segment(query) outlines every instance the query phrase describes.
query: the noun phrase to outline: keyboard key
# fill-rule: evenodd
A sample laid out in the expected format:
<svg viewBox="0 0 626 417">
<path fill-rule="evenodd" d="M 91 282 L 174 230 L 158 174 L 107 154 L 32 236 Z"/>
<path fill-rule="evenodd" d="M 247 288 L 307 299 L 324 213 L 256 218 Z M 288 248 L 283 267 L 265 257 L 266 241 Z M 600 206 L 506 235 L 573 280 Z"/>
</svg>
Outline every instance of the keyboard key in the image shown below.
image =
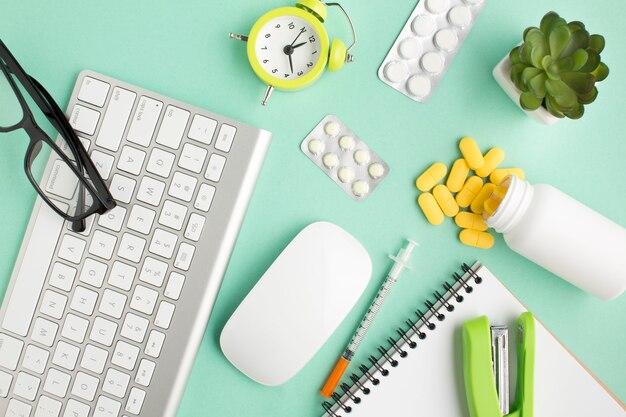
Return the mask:
<svg viewBox="0 0 626 417">
<path fill-rule="evenodd" d="M 187 207 L 169 200 L 166 200 L 163 206 L 159 220 L 160 224 L 171 228 L 177 230 L 181 230 L 186 216 L 187 211 Z"/>
<path fill-rule="evenodd" d="M 35 411 L 34 417 L 59 417 L 62 406 L 62 403 L 56 400 L 54 400 L 46 396 L 41 396 L 37 405 Z"/>
<path fill-rule="evenodd" d="M 109 84 L 91 77 L 86 76 L 83 79 L 78 95 L 78 100 L 80 100 L 99 107 L 103 107 L 110 88 Z"/>
<path fill-rule="evenodd" d="M 136 236 L 132 235 L 126 232 L 122 237 L 122 241 L 118 250 L 118 256 L 136 263 L 138 263 L 142 257 L 146 242 L 145 240 Z"/>
<path fill-rule="evenodd" d="M 130 371 L 134 369 L 140 350 L 135 346 L 129 344 L 123 341 L 118 341 L 116 345 L 115 352 L 113 353 L 112 362 L 114 364 Z"/>
<path fill-rule="evenodd" d="M 94 321 L 92 329 L 90 334 L 90 338 L 92 341 L 100 343 L 106 346 L 111 346 L 117 329 L 117 324 L 111 321 L 104 319 L 100 317 L 96 317 Z"/>
<path fill-rule="evenodd" d="M 13 391 L 14 394 L 28 400 L 32 401 L 35 399 L 37 391 L 41 382 L 40 379 L 24 372 L 19 372 L 16 379 L 15 385 Z"/>
<path fill-rule="evenodd" d="M 31 337 L 33 341 L 37 342 L 49 347 L 53 345 L 58 330 L 58 326 L 57 324 L 42 318 L 38 317 L 34 322 L 33 331 Z"/>
<path fill-rule="evenodd" d="M 125 409 L 129 413 L 139 415 L 145 398 L 146 392 L 140 389 L 133 387 L 130 391 Z"/>
<path fill-rule="evenodd" d="M 95 256 L 108 260 L 110 260 L 113 254 L 117 240 L 117 238 L 112 235 L 99 230 L 94 232 L 94 233 L 89 249 L 89 253 Z"/>
<path fill-rule="evenodd" d="M 205 174 L 205 178 L 209 180 L 217 183 L 220 179 L 226 162 L 226 158 L 224 156 L 216 154 L 212 154 L 209 160 L 207 170 Z"/>
<path fill-rule="evenodd" d="M 188 143 L 183 146 L 183 149 L 178 162 L 178 166 L 182 168 L 197 173 L 201 173 L 204 162 L 208 153 L 206 149 Z"/>
<path fill-rule="evenodd" d="M 147 387 L 150 384 L 155 367 L 155 363 L 151 361 L 146 359 L 142 359 L 139 366 L 136 377 L 135 378 L 135 382 L 140 385 Z"/>
<path fill-rule="evenodd" d="M 220 128 L 215 144 L 215 148 L 221 151 L 225 152 L 229 152 L 232 146 L 235 136 L 236 132 L 236 128 L 227 124 L 223 124 Z"/>
<path fill-rule="evenodd" d="M 141 285 L 137 285 L 135 289 L 132 297 L 131 298 L 130 307 L 135 310 L 139 311 L 147 315 L 151 315 L 154 310 L 155 306 L 158 296 L 158 292 L 147 288 Z"/>
<path fill-rule="evenodd" d="M 200 142 L 209 145 L 211 142 L 215 131 L 217 126 L 217 121 L 200 115 L 194 115 L 190 129 L 188 133 L 189 138 Z"/>
<path fill-rule="evenodd" d="M 103 179 L 108 180 L 115 161 L 114 157 L 99 151 L 95 150 L 91 154 L 91 159 L 94 163 L 97 170 Z"/>
<path fill-rule="evenodd" d="M 111 290 L 107 288 L 104 292 L 102 298 L 99 309 L 99 313 L 100 312 L 111 317 L 119 319 L 122 315 L 127 299 L 126 295 L 121 294 L 115 291 Z"/>
<path fill-rule="evenodd" d="M 190 217 L 184 236 L 188 239 L 194 241 L 199 241 L 206 219 L 205 217 L 197 214 L 193 213 Z"/>
<path fill-rule="evenodd" d="M 143 318 L 132 313 L 127 313 L 121 332 L 122 336 L 139 343 L 142 343 L 144 339 L 149 323 L 147 319 Z"/>
<path fill-rule="evenodd" d="M 52 269 L 51 275 L 49 281 L 50 285 L 56 288 L 66 291 L 70 291 L 72 287 L 77 271 L 76 269 L 59 262 L 55 262 Z"/>
<path fill-rule="evenodd" d="M 160 355 L 165 339 L 165 334 L 155 330 L 151 330 L 145 349 L 146 355 L 156 358 Z"/>
<path fill-rule="evenodd" d="M 72 394 L 81 398 L 88 401 L 93 401 L 96 392 L 100 381 L 96 378 L 83 372 L 78 372 L 75 379 L 71 392 Z"/>
<path fill-rule="evenodd" d="M 6 411 L 5 417 L 29 417 L 31 412 L 32 408 L 31 406 L 16 399 L 11 399 L 8 404 L 8 407 Z"/>
<path fill-rule="evenodd" d="M 82 258 L 83 253 L 86 245 L 85 241 L 68 234 L 64 235 L 60 244 L 60 248 L 58 254 L 59 258 L 63 259 L 75 264 L 79 264 Z"/>
<path fill-rule="evenodd" d="M 190 114 L 188 111 L 169 105 L 166 109 L 161 126 L 157 135 L 156 142 L 172 149 L 178 149 L 184 133 Z"/>
<path fill-rule="evenodd" d="M 180 296 L 185 280 L 185 276 L 181 274 L 173 271 L 170 275 L 167 285 L 164 292 L 164 295 L 169 298 L 174 300 L 178 300 Z"/>
<path fill-rule="evenodd" d="M 108 281 L 109 284 L 113 286 L 121 289 L 126 291 L 130 290 L 133 281 L 136 273 L 136 268 L 121 262 L 115 261 L 113 265 Z"/>
<path fill-rule="evenodd" d="M 136 97 L 136 93 L 117 87 L 115 87 L 103 118 L 103 121 L 96 141 L 96 145 L 114 152 L 118 150 L 125 129 Z"/>
<path fill-rule="evenodd" d="M 164 329 L 168 329 L 169 327 L 174 313 L 175 307 L 174 305 L 166 301 L 162 301 L 159 306 L 155 319 L 154 324 L 159 327 Z"/>
<path fill-rule="evenodd" d="M 46 379 L 44 383 L 43 390 L 47 392 L 57 396 L 57 397 L 64 398 L 67 392 L 71 378 L 69 375 L 54 368 L 52 368 L 48 371 Z"/>
<path fill-rule="evenodd" d="M 107 269 L 107 265 L 103 263 L 94 260 L 90 258 L 86 258 L 79 279 L 81 282 L 86 283 L 92 286 L 99 288 L 101 287 L 106 274 Z"/>
<path fill-rule="evenodd" d="M 29 370 L 38 374 L 43 374 L 49 357 L 49 351 L 40 348 L 34 345 L 28 345 L 26 349 L 22 365 L 25 369 Z"/>
<path fill-rule="evenodd" d="M 74 399 L 69 399 L 68 403 L 67 403 L 65 411 L 62 417 L 89 417 L 90 408 L 89 406 Z"/>
<path fill-rule="evenodd" d="M 64 325 L 61 334 L 63 337 L 73 341 L 77 343 L 82 344 L 86 335 L 87 330 L 90 324 L 88 320 L 84 319 L 73 314 L 68 314 L 65 319 Z"/>
<path fill-rule="evenodd" d="M 1 370 L 0 371 L 0 398 L 5 398 L 8 396 L 11 384 L 13 377 L 12 375 Z M 142 372 L 146 376 L 150 369 L 146 369 L 144 365 L 144 369 L 140 368 L 140 372 Z M 145 382 L 145 377 L 139 378 L 140 375 L 138 374 L 139 381 Z M 144 360 L 141 364 L 143 365 Z M 138 382 L 137 379 L 136 377 L 136 382 Z M 148 382 L 149 384 L 149 377 Z"/>
<path fill-rule="evenodd" d="M 146 155 L 146 153 L 142 151 L 132 147 L 128 146 L 124 146 L 123 148 L 117 165 L 118 169 L 134 175 L 138 175 L 141 171 Z"/>
<path fill-rule="evenodd" d="M 78 357 L 80 353 L 80 349 L 63 341 L 59 341 L 57 344 L 55 353 L 52 360 L 52 363 L 68 370 L 74 370 Z"/>
<path fill-rule="evenodd" d="M 99 216 L 98 223 L 101 226 L 105 228 L 116 232 L 120 231 L 124 222 L 127 210 L 121 206 L 117 206 L 106 213 Z"/>
<path fill-rule="evenodd" d="M 90 344 L 87 344 L 85 348 L 83 356 L 81 360 L 80 366 L 88 370 L 98 374 L 102 374 L 108 357 L 108 352 L 105 350 Z"/>
<path fill-rule="evenodd" d="M 158 148 L 154 148 L 151 153 L 146 169 L 149 172 L 164 178 L 168 178 L 170 174 L 175 158 L 175 155 L 169 152 L 164 151 Z"/>
<path fill-rule="evenodd" d="M 58 158 L 57 160 L 53 162 L 52 172 L 56 174 L 49 177 L 45 188 L 47 192 L 63 198 L 67 200 L 71 200 L 75 193 L 79 181 L 77 177 L 67 164 Z"/>
<path fill-rule="evenodd" d="M 0 333 L 0 366 L 4 367 L 10 370 L 15 370 L 19 361 L 24 343 L 20 340 L 14 338 L 6 334 Z"/>
<path fill-rule="evenodd" d="M 189 244 L 183 242 L 180 246 L 174 263 L 174 266 L 182 270 L 187 271 L 189 268 L 192 261 L 195 250 L 195 247 Z"/>
<path fill-rule="evenodd" d="M 135 186 L 136 186 L 136 181 L 124 176 L 118 174 L 114 174 L 109 189 L 114 199 L 119 202 L 128 204 L 131 201 Z"/>
<path fill-rule="evenodd" d="M 89 316 L 93 313 L 96 303 L 98 297 L 98 293 L 81 286 L 77 286 L 74 292 L 74 295 L 70 307 L 74 310 Z"/>
<path fill-rule="evenodd" d="M 117 417 L 121 407 L 121 405 L 119 402 L 111 399 L 105 396 L 99 396 L 98 400 L 95 406 L 94 413 L 92 417 Z"/>
<path fill-rule="evenodd" d="M 155 229 L 151 243 L 149 249 L 150 252 L 168 259 L 172 257 L 178 237 L 174 234 L 161 229 Z"/>
<path fill-rule="evenodd" d="M 175 172 L 168 192 L 170 196 L 174 197 L 187 202 L 191 201 L 197 182 L 197 178 L 184 174 L 180 172 Z"/>
<path fill-rule="evenodd" d="M 67 297 L 50 290 L 45 290 L 40 310 L 42 314 L 58 319 L 62 317 L 67 301 Z"/>
<path fill-rule="evenodd" d="M 136 204 L 132 207 L 127 226 L 130 229 L 138 232 L 144 234 L 149 234 L 152 227 L 153 222 L 156 215 L 155 211 Z"/>
<path fill-rule="evenodd" d="M 157 287 L 161 286 L 165 278 L 168 267 L 168 264 L 150 257 L 146 257 L 142 270 L 139 277 L 139 280 L 153 285 Z"/>
<path fill-rule="evenodd" d="M 214 186 L 206 184 L 201 184 L 198 195 L 194 204 L 194 207 L 199 210 L 201 210 L 205 212 L 209 211 L 216 190 Z"/>
<path fill-rule="evenodd" d="M 144 202 L 148 204 L 156 207 L 160 205 L 161 200 L 165 187 L 165 183 L 161 182 L 149 177 L 143 177 L 140 184 L 136 198 L 140 201 Z"/>
<path fill-rule="evenodd" d="M 130 381 L 130 376 L 115 369 L 109 368 L 104 379 L 103 384 L 102 390 L 107 393 L 111 394 L 117 397 L 122 398 L 125 396 L 126 390 Z"/>
<path fill-rule="evenodd" d="M 81 105 L 76 104 L 73 108 L 69 120 L 72 127 L 75 131 L 87 134 L 88 135 L 93 135 L 100 117 L 100 113 L 97 111 L 88 108 Z"/>
<path fill-rule="evenodd" d="M 145 96 L 141 96 L 130 127 L 127 137 L 128 141 L 147 147 L 150 143 L 164 103 Z"/>
</svg>

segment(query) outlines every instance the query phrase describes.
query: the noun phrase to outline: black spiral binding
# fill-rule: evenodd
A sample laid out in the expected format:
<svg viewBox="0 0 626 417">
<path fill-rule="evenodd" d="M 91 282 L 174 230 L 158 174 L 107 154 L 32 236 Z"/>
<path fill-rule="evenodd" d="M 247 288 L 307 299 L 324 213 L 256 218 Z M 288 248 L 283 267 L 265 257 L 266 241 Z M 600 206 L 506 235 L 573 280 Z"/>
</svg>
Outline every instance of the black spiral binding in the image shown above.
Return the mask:
<svg viewBox="0 0 626 417">
<path fill-rule="evenodd" d="M 410 319 L 405 320 L 406 329 L 400 327 L 395 330 L 399 338 L 387 337 L 388 349 L 381 345 L 377 349 L 380 354 L 378 359 L 372 355 L 368 357 L 370 368 L 363 364 L 359 366 L 361 377 L 354 373 L 350 375 L 352 386 L 344 382 L 340 385 L 343 395 L 336 392 L 331 395 L 335 404 L 325 401 L 321 404 L 329 417 L 344 417 L 342 411 L 347 414 L 352 411 L 352 406 L 348 403 L 359 404 L 362 400 L 359 394 L 370 395 L 371 389 L 364 384 L 369 381 L 373 387 L 379 384 L 380 380 L 374 376 L 376 372 L 384 377 L 391 373 L 386 364 L 393 368 L 399 365 L 398 357 L 403 358 L 409 356 L 405 346 L 415 350 L 419 345 L 416 340 L 427 340 L 427 331 L 436 331 L 436 324 L 433 319 L 442 322 L 446 317 L 442 310 L 453 314 L 455 307 L 454 303 L 462 303 L 465 299 L 460 290 L 467 294 L 472 294 L 475 285 L 479 285 L 484 279 L 475 272 L 481 264 L 476 263 L 472 268 L 464 262 L 461 267 L 463 276 L 456 272 L 451 275 L 455 283 L 444 282 L 442 286 L 444 290 L 442 294 L 438 291 L 433 291 L 434 301 L 426 300 L 424 304 L 426 309 L 424 313 L 419 307 L 414 313 L 418 319 L 414 321 Z"/>
</svg>

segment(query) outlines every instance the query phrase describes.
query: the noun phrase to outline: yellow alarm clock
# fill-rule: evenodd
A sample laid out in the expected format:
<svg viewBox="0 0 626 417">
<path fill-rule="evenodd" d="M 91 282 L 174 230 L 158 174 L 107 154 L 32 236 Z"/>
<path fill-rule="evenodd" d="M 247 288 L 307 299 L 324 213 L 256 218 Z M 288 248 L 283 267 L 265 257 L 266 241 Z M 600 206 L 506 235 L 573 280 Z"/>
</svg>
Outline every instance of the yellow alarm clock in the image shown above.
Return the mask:
<svg viewBox="0 0 626 417">
<path fill-rule="evenodd" d="M 347 62 L 352 62 L 354 58 L 348 51 L 356 44 L 356 33 L 349 15 L 339 3 L 324 3 L 319 0 L 299 0 L 294 7 L 283 7 L 272 10 L 260 17 L 256 22 L 248 35 L 239 35 L 231 33 L 229 37 L 247 42 L 247 55 L 253 71 L 268 86 L 262 102 L 265 105 L 274 89 L 289 91 L 299 90 L 308 86 L 318 79 L 328 65 L 329 71 L 338 71 Z M 348 47 L 337 38 L 330 42 L 328 34 L 323 24 L 327 16 L 327 6 L 336 6 L 341 10 L 347 19 L 353 33 L 353 43 Z"/>
</svg>

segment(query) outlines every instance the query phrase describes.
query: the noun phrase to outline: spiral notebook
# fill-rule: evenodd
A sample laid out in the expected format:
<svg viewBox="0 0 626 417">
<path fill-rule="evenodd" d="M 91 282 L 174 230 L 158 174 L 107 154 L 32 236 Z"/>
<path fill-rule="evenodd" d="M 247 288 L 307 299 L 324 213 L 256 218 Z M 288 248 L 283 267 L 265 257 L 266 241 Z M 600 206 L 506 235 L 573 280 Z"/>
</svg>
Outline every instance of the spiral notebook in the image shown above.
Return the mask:
<svg viewBox="0 0 626 417">
<path fill-rule="evenodd" d="M 394 334 L 376 354 L 369 357 L 369 365 L 363 365 L 342 384 L 331 402 L 324 402 L 325 417 L 435 416 L 440 417 L 468 417 L 462 372 L 461 325 L 467 320 L 486 314 L 492 324 L 507 324 L 511 329 L 516 319 L 526 308 L 497 279 L 486 267 L 478 263 L 471 267 L 463 264 L 463 274 L 454 273 L 454 283 L 444 283 L 442 292 L 434 292 L 435 300 L 426 302 L 413 319 L 407 319 L 405 327 L 391 330 Z M 536 331 L 535 400 L 534 417 L 553 417 L 557 416 L 580 417 L 598 416 L 607 417 L 626 417 L 626 407 L 538 321 Z M 516 364 L 515 343 L 510 343 L 510 364 Z M 511 393 L 515 392 L 515 366 L 511 365 Z"/>
</svg>

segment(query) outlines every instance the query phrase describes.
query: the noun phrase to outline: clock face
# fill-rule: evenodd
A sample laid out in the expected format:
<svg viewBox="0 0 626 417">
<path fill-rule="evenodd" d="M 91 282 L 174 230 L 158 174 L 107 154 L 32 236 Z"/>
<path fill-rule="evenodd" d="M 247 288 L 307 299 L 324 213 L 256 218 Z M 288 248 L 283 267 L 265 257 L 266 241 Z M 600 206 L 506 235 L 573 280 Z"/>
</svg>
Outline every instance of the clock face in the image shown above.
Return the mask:
<svg viewBox="0 0 626 417">
<path fill-rule="evenodd" d="M 303 77 L 313 69 L 320 59 L 321 43 L 320 36 L 310 23 L 306 20 L 297 16 L 284 15 L 275 18 L 267 22 L 260 30 L 255 45 L 256 56 L 263 70 L 273 77 L 285 80 L 293 80 Z"/>
</svg>

